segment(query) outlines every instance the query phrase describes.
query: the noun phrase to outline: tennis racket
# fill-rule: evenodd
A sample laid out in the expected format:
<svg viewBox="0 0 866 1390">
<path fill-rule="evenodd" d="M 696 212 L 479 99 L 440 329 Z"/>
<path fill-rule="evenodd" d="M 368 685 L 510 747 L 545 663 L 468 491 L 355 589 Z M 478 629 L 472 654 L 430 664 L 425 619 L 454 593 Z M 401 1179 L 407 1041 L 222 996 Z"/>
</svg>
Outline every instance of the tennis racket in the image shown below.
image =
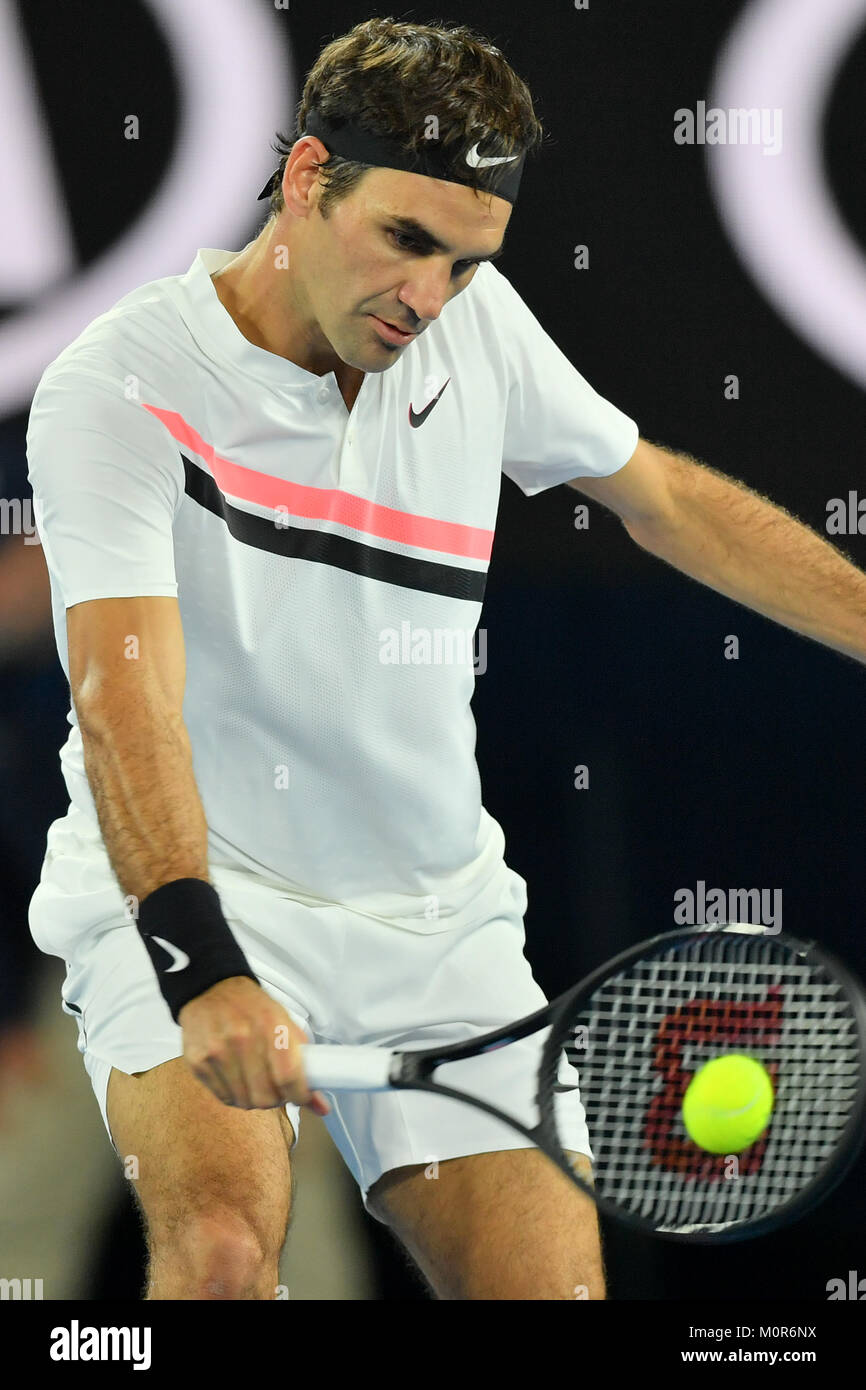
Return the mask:
<svg viewBox="0 0 866 1390">
<path fill-rule="evenodd" d="M 312 1044 L 301 1047 L 308 1086 L 329 1091 L 407 1089 L 427 1091 L 464 1101 L 500 1119 L 531 1140 L 606 1214 L 669 1239 L 712 1243 L 749 1238 L 777 1228 L 814 1207 L 842 1178 L 861 1147 L 866 1109 L 866 998 L 861 984 L 839 961 L 815 944 L 749 924 L 732 923 L 666 933 L 632 946 L 538 1011 L 511 1024 L 465 1042 L 418 1050 Z M 680 1106 L 691 1077 L 705 1062 L 727 1053 L 747 1053 L 768 1068 L 776 1097 L 770 1124 L 757 1141 L 732 1159 L 700 1149 L 685 1132 Z M 498 1049 L 546 1029 L 536 1086 L 537 1123 L 530 1125 L 479 1098 L 436 1080 L 438 1067 Z M 576 1088 L 573 1069 L 560 1070 L 563 1058 L 576 1069 L 594 1157 L 594 1187 L 571 1166 L 557 1127 L 556 1095 Z"/>
</svg>

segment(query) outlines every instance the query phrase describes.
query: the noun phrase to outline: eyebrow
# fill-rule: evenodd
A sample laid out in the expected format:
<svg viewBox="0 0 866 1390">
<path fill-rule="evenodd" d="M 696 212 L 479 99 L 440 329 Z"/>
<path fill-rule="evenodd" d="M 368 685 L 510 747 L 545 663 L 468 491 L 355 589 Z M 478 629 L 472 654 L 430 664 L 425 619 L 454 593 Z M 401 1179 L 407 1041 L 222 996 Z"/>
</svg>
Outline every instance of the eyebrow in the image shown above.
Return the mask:
<svg viewBox="0 0 866 1390">
<path fill-rule="evenodd" d="M 450 253 L 454 251 L 414 218 L 392 215 L 387 215 L 389 221 L 405 233 L 412 236 L 425 248 Z M 477 261 L 481 262 L 494 261 L 501 257 L 504 251 L 504 239 L 497 251 L 489 254 L 472 255 L 461 258 L 462 261 Z"/>
</svg>

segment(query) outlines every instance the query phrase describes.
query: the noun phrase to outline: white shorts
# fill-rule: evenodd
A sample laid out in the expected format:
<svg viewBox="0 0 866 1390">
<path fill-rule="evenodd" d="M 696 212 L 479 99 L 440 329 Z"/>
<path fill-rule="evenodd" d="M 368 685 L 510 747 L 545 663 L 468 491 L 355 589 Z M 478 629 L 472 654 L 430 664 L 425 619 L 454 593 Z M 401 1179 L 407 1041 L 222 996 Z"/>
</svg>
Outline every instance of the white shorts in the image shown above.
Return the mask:
<svg viewBox="0 0 866 1390">
<path fill-rule="evenodd" d="M 296 901 L 274 884 L 242 870 L 212 866 L 210 876 L 230 926 L 262 986 L 316 1042 L 416 1048 L 459 1041 L 484 1033 L 542 1008 L 546 1000 L 523 953 L 525 895 L 511 890 L 504 901 L 501 885 L 479 920 L 431 934 L 420 934 L 334 904 L 312 906 Z M 77 1019 L 80 1049 L 109 1135 L 106 1096 L 111 1066 L 131 1075 L 183 1055 L 181 1028 L 172 1021 L 144 943 L 124 915 L 122 896 L 101 842 L 78 837 L 55 821 L 41 880 L 30 906 L 30 930 L 40 949 L 67 961 L 61 1007 Z M 463 1102 L 422 1092 L 327 1093 L 332 1112 L 323 1120 L 359 1187 L 366 1208 L 368 1190 L 385 1171 L 408 1164 L 428 1164 L 475 1153 L 532 1147 L 517 1130 Z M 477 1058 L 450 1064 L 438 1073 L 439 1080 L 482 1097 L 531 1126 L 538 1120 L 533 1097 L 544 1032 Z M 557 1095 L 557 1120 L 566 1148 L 592 1157 L 583 1107 L 577 1089 Z M 285 1110 L 298 1137 L 301 1108 L 287 1103 Z"/>
</svg>

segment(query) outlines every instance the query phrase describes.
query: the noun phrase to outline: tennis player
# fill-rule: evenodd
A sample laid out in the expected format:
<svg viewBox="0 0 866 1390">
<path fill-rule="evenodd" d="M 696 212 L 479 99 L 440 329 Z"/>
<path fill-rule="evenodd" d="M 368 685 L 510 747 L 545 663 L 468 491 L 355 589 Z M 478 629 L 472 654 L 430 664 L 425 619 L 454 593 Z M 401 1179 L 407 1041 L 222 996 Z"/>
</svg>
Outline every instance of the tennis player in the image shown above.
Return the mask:
<svg viewBox="0 0 866 1390">
<path fill-rule="evenodd" d="M 71 686 L 70 733 L 61 753 L 70 811 L 52 825 L 29 921 L 37 946 L 67 962 L 62 1007 L 78 1019 L 79 1045 L 110 1137 L 139 1202 L 148 1236 L 148 1299 L 273 1299 L 292 1202 L 291 1154 L 304 1105 L 321 1113 L 373 1216 L 392 1229 L 438 1299 L 560 1299 L 606 1296 L 594 1205 L 516 1131 L 467 1105 L 421 1092 L 311 1095 L 300 1067 L 299 1042 L 421 1047 L 473 1037 L 540 1008 L 546 1000 L 523 953 L 526 883 L 505 863 L 503 829 L 483 808 L 474 753 L 472 640 L 480 616 L 503 472 L 530 496 L 567 481 L 614 509 L 647 548 L 668 528 L 672 563 L 772 613 L 755 575 L 774 560 L 766 524 L 743 579 L 697 558 L 733 553 L 723 526 L 738 499 L 765 522 L 785 518 L 731 482 L 700 521 L 697 469 L 639 438 L 637 424 L 596 393 L 562 354 L 493 261 L 502 254 L 526 158 L 543 140 L 528 90 L 497 49 L 472 31 L 372 19 L 325 46 L 307 77 L 294 140 L 279 148 L 267 222 L 240 252 L 200 249 L 188 271 L 137 288 L 91 324 L 43 373 L 27 430 L 30 477 L 50 580 L 58 654 Z M 462 1084 L 530 1122 L 539 1038 L 459 1064 Z M 559 1095 L 561 1129 L 580 1169 L 591 1176 L 592 1149 L 577 1088 Z M 693 526 L 673 522 L 672 478 L 689 497 Z M 803 583 L 816 593 L 816 566 L 802 563 Z"/>
</svg>

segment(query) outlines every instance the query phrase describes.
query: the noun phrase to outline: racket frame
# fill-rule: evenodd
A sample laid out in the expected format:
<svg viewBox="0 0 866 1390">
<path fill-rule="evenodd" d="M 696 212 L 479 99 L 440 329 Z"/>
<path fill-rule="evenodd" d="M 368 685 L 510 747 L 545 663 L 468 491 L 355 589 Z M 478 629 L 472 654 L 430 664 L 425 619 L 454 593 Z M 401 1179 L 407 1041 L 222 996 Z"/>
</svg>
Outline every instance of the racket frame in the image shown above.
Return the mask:
<svg viewBox="0 0 866 1390">
<path fill-rule="evenodd" d="M 552 1112 L 539 1103 L 540 1120 L 531 1127 L 480 1098 L 432 1079 L 440 1065 L 479 1056 L 520 1040 L 550 1026 L 550 1032 L 542 1046 L 539 1075 L 557 1064 L 564 1047 L 563 1022 L 573 1018 L 581 1002 L 589 1003 L 599 985 L 641 958 L 653 956 L 678 944 L 686 945 L 702 935 L 735 933 L 768 936 L 763 926 L 743 923 L 713 923 L 655 935 L 633 945 L 595 969 L 574 986 L 529 1015 L 483 1035 L 438 1047 L 388 1052 L 374 1073 L 368 1070 L 368 1084 L 345 1087 L 349 1089 L 410 1089 L 441 1095 L 467 1103 L 516 1130 L 536 1146 L 608 1216 L 668 1240 L 711 1244 L 728 1243 L 765 1234 L 803 1215 L 842 1181 L 862 1147 L 866 1122 L 866 995 L 857 977 L 830 952 L 813 941 L 775 932 L 772 937 L 792 953 L 820 965 L 837 981 L 850 1006 L 858 1037 L 859 1085 L 854 1105 L 830 1160 L 801 1191 L 766 1216 L 739 1222 L 666 1228 L 630 1212 L 600 1194 L 567 1160 Z M 339 1055 L 346 1064 L 349 1051 L 368 1056 L 379 1049 L 311 1045 L 302 1049 L 310 1088 L 328 1089 L 328 1073 L 339 1075 Z M 317 1074 L 317 1059 L 322 1065 Z"/>
</svg>

